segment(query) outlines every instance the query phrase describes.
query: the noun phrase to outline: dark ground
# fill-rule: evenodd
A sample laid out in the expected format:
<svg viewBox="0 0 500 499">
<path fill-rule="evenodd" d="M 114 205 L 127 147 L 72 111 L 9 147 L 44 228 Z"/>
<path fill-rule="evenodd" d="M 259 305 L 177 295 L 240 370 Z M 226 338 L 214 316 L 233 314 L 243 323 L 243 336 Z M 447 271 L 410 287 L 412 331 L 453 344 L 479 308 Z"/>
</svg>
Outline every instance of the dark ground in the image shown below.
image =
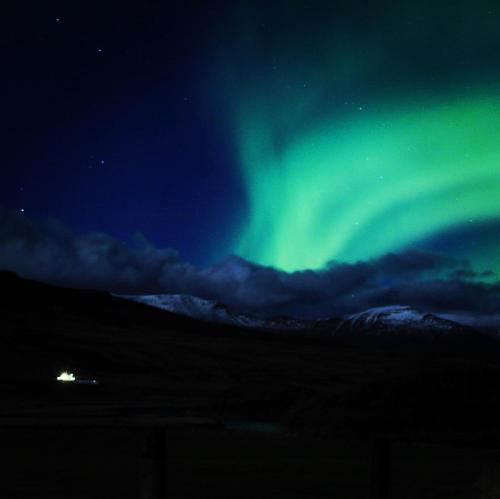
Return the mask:
<svg viewBox="0 0 500 499">
<path fill-rule="evenodd" d="M 355 499 L 368 497 L 370 478 L 370 447 L 368 441 L 347 441 L 212 430 L 185 430 L 169 432 L 166 441 L 166 497 L 173 499 L 220 498 L 276 498 L 280 499 L 325 498 Z M 11 498 L 66 498 L 85 499 L 96 498 L 119 499 L 148 497 L 148 482 L 154 465 L 145 449 L 144 443 L 148 440 L 148 430 L 96 429 L 21 430 L 1 431 L 3 458 L 1 496 Z M 390 497 L 406 499 L 425 498 L 465 499 L 498 497 L 500 486 L 500 451 L 431 445 L 400 443 L 393 446 L 390 475 Z"/>
<path fill-rule="evenodd" d="M 167 498 L 368 498 L 372 441 L 383 437 L 392 441 L 390 498 L 500 498 L 500 430 L 499 355 L 496 347 L 478 347 L 422 352 L 354 347 L 323 340 L 256 332 L 209 325 L 95 292 L 65 290 L 19 279 L 12 274 L 0 273 L 0 285 L 5 294 L 0 306 L 1 334 L 0 365 L 2 400 L 0 411 L 3 497 L 99 498 L 130 497 L 144 497 L 152 462 L 145 448 L 151 425 L 167 427 Z M 99 386 L 60 386 L 54 378 L 63 369 L 100 380 Z M 281 424 L 280 433 L 225 429 L 228 421 Z M 47 425 L 82 425 L 78 427 L 43 427 Z"/>
</svg>

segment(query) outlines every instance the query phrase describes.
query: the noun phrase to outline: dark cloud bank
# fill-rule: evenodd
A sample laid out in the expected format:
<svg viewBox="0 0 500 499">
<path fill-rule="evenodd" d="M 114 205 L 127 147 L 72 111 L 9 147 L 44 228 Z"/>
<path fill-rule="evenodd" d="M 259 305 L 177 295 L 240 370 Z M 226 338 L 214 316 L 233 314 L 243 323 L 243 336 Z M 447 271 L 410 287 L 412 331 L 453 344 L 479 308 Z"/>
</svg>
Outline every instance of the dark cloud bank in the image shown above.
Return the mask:
<svg viewBox="0 0 500 499">
<path fill-rule="evenodd" d="M 491 282 L 492 274 L 476 274 L 465 261 L 458 261 L 439 254 L 416 252 L 389 254 L 377 259 L 350 264 L 332 262 L 326 270 L 288 273 L 254 264 L 234 256 L 215 266 L 201 269 L 181 260 L 175 250 L 154 248 L 142 235 L 136 235 L 135 247 L 130 247 L 105 234 L 76 235 L 57 221 L 33 222 L 26 217 L 0 209 L 0 268 L 17 271 L 22 276 L 64 286 L 99 289 L 123 294 L 185 293 L 218 300 L 238 310 L 262 316 L 285 315 L 316 317 L 348 313 L 375 306 L 394 304 L 412 305 L 433 312 L 480 314 L 495 314 L 500 312 L 500 282 Z M 480 282 L 480 277 L 489 277 L 490 283 Z"/>
</svg>

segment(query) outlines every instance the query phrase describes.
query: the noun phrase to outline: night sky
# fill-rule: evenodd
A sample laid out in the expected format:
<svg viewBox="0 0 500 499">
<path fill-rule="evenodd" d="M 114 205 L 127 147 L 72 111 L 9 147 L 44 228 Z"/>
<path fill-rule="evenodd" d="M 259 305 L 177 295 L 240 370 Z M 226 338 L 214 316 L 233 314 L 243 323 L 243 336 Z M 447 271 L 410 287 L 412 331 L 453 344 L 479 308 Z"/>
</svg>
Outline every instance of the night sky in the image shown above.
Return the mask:
<svg viewBox="0 0 500 499">
<path fill-rule="evenodd" d="M 495 311 L 499 291 L 500 247 L 500 8 L 495 1 L 456 2 L 245 1 L 225 2 L 138 2 L 134 5 L 64 2 L 57 7 L 30 2 L 5 16 L 2 32 L 2 155 L 0 264 L 25 275 L 59 283 L 135 292 L 189 292 L 256 309 L 273 302 L 273 311 L 292 313 L 297 302 L 321 303 L 320 309 L 348 310 L 367 305 L 399 301 L 422 303 L 433 309 Z M 429 284 L 437 297 L 452 285 L 450 304 L 424 298 Z M 318 299 L 326 275 L 334 293 Z M 487 296 L 479 306 L 472 298 L 474 293 Z M 235 290 L 228 298 L 220 284 Z M 401 291 L 410 282 L 419 289 Z"/>
<path fill-rule="evenodd" d="M 242 187 L 231 149 L 232 138 L 221 133 L 219 117 L 206 84 L 210 19 L 217 15 L 206 5 L 183 1 L 176 7 L 163 2 L 140 2 L 128 8 L 120 4 L 63 2 L 58 9 L 32 2 L 11 16 L 2 35 L 3 87 L 2 125 L 3 163 L 0 197 L 3 205 L 37 219 L 50 217 L 60 220 L 77 233 L 101 231 L 128 242 L 135 232 L 141 232 L 158 246 L 173 246 L 188 260 L 203 264 L 221 257 L 222 247 L 227 251 L 231 235 L 227 230 L 237 225 L 236 209 L 241 212 Z"/>
</svg>

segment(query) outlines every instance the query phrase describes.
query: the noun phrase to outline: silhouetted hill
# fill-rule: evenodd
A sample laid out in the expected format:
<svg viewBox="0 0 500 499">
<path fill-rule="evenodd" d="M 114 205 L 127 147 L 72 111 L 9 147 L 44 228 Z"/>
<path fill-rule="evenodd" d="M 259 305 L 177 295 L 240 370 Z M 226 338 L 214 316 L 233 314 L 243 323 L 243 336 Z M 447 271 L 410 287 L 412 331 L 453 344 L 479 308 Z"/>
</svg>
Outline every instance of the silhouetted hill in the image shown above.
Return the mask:
<svg viewBox="0 0 500 499">
<path fill-rule="evenodd" d="M 451 434 L 475 434 L 479 431 L 497 432 L 500 427 L 496 416 L 500 410 L 497 388 L 500 384 L 500 361 L 497 348 L 447 350 L 444 343 L 434 350 L 385 349 L 355 347 L 315 337 L 275 334 L 201 322 L 99 292 L 61 288 L 23 279 L 11 273 L 1 272 L 0 284 L 4 297 L 0 303 L 0 387 L 3 397 L 0 417 L 38 419 L 64 415 L 68 417 L 123 418 L 145 414 L 156 417 L 175 411 L 184 415 L 209 417 L 216 420 L 235 419 L 277 421 L 298 431 L 316 431 L 349 434 L 375 434 L 388 431 L 403 435 L 442 432 L 445 425 Z M 54 378 L 63 369 L 101 380 L 99 387 L 61 386 Z M 339 327 L 335 320 L 329 327 Z"/>
</svg>

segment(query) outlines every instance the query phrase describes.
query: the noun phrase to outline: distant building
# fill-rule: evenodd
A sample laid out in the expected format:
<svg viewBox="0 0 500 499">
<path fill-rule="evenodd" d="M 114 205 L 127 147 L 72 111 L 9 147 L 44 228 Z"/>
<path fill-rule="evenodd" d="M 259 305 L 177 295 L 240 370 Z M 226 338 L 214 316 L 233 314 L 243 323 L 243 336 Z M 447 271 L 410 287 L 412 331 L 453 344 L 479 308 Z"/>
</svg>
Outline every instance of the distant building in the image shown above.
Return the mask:
<svg viewBox="0 0 500 499">
<path fill-rule="evenodd" d="M 68 373 L 67 371 L 63 371 L 56 379 L 60 382 L 65 383 L 86 384 L 91 385 L 95 385 L 99 384 L 99 381 L 95 379 L 84 379 L 76 378 L 73 373 Z"/>
</svg>

